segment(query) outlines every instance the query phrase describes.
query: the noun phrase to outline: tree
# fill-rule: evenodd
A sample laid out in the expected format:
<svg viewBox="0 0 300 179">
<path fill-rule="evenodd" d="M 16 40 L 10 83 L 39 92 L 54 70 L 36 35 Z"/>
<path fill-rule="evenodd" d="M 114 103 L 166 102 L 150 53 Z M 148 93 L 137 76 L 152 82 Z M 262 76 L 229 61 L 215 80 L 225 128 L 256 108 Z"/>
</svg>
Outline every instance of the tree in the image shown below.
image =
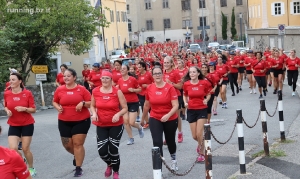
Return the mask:
<svg viewBox="0 0 300 179">
<path fill-rule="evenodd" d="M 235 15 L 234 6 L 232 10 L 231 21 L 231 32 L 232 36 L 231 39 L 234 39 L 236 37 L 237 31 L 235 25 Z"/>
<path fill-rule="evenodd" d="M 222 16 L 222 38 L 223 40 L 227 40 L 228 36 L 227 38 L 227 26 L 228 22 L 227 17 L 222 13 L 224 12 L 221 12 Z"/>
<path fill-rule="evenodd" d="M 87 1 L 81 0 L 7 0 L 7 4 L 5 6 L 2 14 L 0 23 L 1 27 L 5 27 L 1 36 L 10 42 L 14 42 L 9 45 L 10 46 L 0 43 L 0 54 L 15 49 L 15 54 L 7 53 L 11 60 L 20 64 L 20 70 L 27 78 L 32 66 L 38 63 L 40 59 L 52 54 L 55 54 L 59 47 L 67 49 L 71 54 L 80 55 L 92 47 L 92 37 L 98 30 L 100 26 L 108 27 L 109 23 L 105 19 L 104 15 L 100 13 L 100 7 L 96 9 L 90 5 Z"/>
</svg>

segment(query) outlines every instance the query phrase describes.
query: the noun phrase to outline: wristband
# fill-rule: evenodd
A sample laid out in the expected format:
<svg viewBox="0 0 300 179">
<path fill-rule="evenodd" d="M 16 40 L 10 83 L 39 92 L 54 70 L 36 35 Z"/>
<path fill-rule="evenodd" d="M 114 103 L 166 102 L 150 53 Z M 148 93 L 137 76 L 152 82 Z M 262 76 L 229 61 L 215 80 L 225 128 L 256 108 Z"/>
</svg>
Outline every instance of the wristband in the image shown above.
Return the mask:
<svg viewBox="0 0 300 179">
<path fill-rule="evenodd" d="M 85 104 L 85 101 L 82 101 L 84 107 Z"/>
</svg>

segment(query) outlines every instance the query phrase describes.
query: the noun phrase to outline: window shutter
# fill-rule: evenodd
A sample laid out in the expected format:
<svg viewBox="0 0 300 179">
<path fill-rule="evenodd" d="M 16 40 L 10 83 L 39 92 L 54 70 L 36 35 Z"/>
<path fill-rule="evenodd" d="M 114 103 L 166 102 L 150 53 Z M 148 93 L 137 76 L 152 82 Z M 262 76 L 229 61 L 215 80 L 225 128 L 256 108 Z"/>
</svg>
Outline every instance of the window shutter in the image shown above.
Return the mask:
<svg viewBox="0 0 300 179">
<path fill-rule="evenodd" d="M 294 2 L 290 2 L 290 14 L 294 14 L 294 5 L 293 7 Z"/>
<path fill-rule="evenodd" d="M 281 8 L 282 8 L 281 10 L 281 14 L 285 14 L 285 5 L 282 1 L 281 3 Z"/>
<path fill-rule="evenodd" d="M 271 3 L 271 15 L 275 15 L 275 3 Z"/>
</svg>

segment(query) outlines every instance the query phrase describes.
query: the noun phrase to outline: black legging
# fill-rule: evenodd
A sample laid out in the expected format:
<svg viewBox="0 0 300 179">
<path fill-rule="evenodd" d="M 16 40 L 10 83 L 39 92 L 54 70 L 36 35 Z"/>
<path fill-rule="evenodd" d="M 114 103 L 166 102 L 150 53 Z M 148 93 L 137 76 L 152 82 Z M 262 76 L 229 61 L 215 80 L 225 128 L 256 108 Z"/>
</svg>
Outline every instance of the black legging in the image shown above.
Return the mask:
<svg viewBox="0 0 300 179">
<path fill-rule="evenodd" d="M 266 87 L 266 77 L 264 76 L 254 76 L 255 79 L 257 83 L 259 88 L 263 87 L 261 88 L 265 89 Z"/>
<path fill-rule="evenodd" d="M 97 131 L 97 140 L 98 152 L 101 158 L 107 165 L 111 165 L 113 169 L 114 173 L 119 171 L 120 163 L 119 148 L 120 140 L 122 136 L 124 128 L 122 123 L 122 125 L 118 126 L 105 127 L 101 127 L 97 126 L 96 133 Z"/>
<path fill-rule="evenodd" d="M 230 86 L 233 94 L 234 92 L 235 94 L 234 88 L 234 84 L 236 87 L 237 88 L 238 88 L 238 84 L 237 81 L 238 77 L 238 73 L 229 73 L 228 76 L 230 84 Z"/>
<path fill-rule="evenodd" d="M 287 70 L 288 80 L 288 85 L 293 87 L 293 91 L 294 93 L 297 85 L 298 75 L 298 70 Z"/>
<path fill-rule="evenodd" d="M 149 125 L 152 138 L 153 142 L 153 146 L 161 148 L 160 149 L 161 154 L 163 157 L 163 152 L 162 148 L 163 144 L 163 134 L 164 132 L 166 143 L 167 143 L 168 149 L 170 154 L 175 154 L 176 152 L 176 142 L 175 140 L 176 132 L 178 125 L 178 119 L 173 120 L 165 122 L 160 122 L 162 121 L 150 117 L 149 120 Z"/>
</svg>

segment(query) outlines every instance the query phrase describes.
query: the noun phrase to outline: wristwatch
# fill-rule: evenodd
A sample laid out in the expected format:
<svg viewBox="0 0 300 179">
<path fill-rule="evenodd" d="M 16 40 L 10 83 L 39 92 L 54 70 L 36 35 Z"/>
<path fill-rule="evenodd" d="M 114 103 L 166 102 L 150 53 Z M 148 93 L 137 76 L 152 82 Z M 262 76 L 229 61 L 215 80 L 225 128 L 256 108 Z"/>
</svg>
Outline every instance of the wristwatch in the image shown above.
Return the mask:
<svg viewBox="0 0 300 179">
<path fill-rule="evenodd" d="M 85 101 L 82 101 L 84 107 L 85 104 Z"/>
</svg>

